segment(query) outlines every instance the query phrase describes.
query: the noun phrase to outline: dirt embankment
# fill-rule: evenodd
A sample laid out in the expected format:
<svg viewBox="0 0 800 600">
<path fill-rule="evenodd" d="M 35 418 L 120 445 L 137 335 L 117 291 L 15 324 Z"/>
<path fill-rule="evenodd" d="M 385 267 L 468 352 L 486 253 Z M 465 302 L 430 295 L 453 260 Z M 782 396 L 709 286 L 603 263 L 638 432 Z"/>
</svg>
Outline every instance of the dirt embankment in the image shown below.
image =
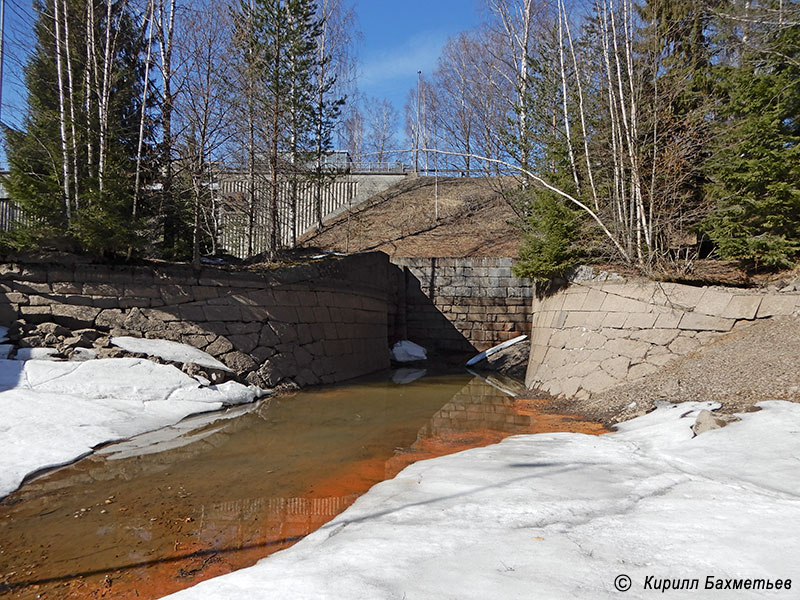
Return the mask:
<svg viewBox="0 0 800 600">
<path fill-rule="evenodd" d="M 753 409 L 756 403 L 766 400 L 786 400 L 800 402 L 800 320 L 791 316 L 748 323 L 715 342 L 677 360 L 656 373 L 597 394 L 585 401 L 557 400 L 553 403 L 561 410 L 574 412 L 609 423 L 618 423 L 651 411 L 657 402 L 715 401 L 721 403 L 720 413 L 746 412 Z"/>
<path fill-rule="evenodd" d="M 405 181 L 375 196 L 352 210 L 329 221 L 321 232 L 304 237 L 300 242 L 303 246 L 348 253 L 377 250 L 384 252 L 391 256 L 410 257 L 512 257 L 517 255 L 521 236 L 519 225 L 522 221 L 498 190 L 503 181 L 472 178 L 444 178 L 420 177 Z"/>
</svg>

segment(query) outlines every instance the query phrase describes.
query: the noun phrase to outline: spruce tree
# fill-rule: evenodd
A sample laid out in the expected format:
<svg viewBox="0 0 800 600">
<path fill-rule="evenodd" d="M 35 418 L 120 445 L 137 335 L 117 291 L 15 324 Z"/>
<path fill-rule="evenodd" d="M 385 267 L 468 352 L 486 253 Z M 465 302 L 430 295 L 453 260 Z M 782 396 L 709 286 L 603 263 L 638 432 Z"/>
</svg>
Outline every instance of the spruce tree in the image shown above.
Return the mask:
<svg viewBox="0 0 800 600">
<path fill-rule="evenodd" d="M 705 231 L 715 244 L 720 257 L 738 260 L 751 267 L 787 267 L 792 265 L 800 253 L 800 66 L 800 26 L 795 24 L 762 32 L 763 37 L 757 44 L 754 39 L 760 33 L 751 31 L 749 44 L 740 44 L 741 51 L 737 65 L 720 65 L 717 70 L 719 103 L 717 108 L 718 130 L 713 156 L 708 161 L 707 170 L 711 183 L 708 187 L 709 196 L 716 201 L 716 210 L 705 222 Z"/>
<path fill-rule="evenodd" d="M 579 213 L 568 206 L 563 200 L 548 192 L 538 192 L 535 199 L 530 205 L 523 241 L 520 247 L 518 260 L 514 263 L 513 272 L 516 277 L 530 279 L 534 281 L 545 281 L 558 277 L 564 277 L 579 261 L 584 254 L 583 244 L 579 243 L 579 234 L 581 226 Z"/>
<path fill-rule="evenodd" d="M 102 254 L 124 251 L 136 241 L 137 225 L 131 218 L 132 181 L 138 136 L 138 121 L 144 72 L 140 58 L 143 40 L 131 14 L 120 4 L 111 5 L 111 20 L 107 21 L 107 4 L 71 4 L 56 0 L 38 0 L 35 29 L 36 45 L 24 70 L 28 96 L 27 113 L 20 129 L 5 128 L 10 172 L 6 182 L 10 198 L 31 217 L 30 224 L 14 233 L 18 244 L 55 243 L 60 246 Z M 108 27 L 116 51 L 110 57 L 106 91 L 101 90 L 104 55 L 101 48 Z M 94 51 L 93 59 L 101 66 L 97 68 L 86 60 L 87 49 Z M 106 118 L 102 136 L 100 132 L 101 107 Z M 90 47 L 89 38 L 96 42 Z"/>
</svg>

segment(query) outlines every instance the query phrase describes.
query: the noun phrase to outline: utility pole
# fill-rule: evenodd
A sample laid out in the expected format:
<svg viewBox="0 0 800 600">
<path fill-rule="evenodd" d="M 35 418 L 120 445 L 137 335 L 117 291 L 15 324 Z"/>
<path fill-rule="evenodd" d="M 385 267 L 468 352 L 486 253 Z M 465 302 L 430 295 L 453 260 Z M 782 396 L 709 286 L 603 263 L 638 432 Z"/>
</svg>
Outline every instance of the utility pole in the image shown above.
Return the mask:
<svg viewBox="0 0 800 600">
<path fill-rule="evenodd" d="M 435 163 L 434 169 L 435 177 L 435 220 L 439 222 L 439 205 L 438 182 L 438 163 Z"/>
<path fill-rule="evenodd" d="M 417 89 L 416 114 L 415 142 L 414 145 L 414 169 L 416 175 L 419 171 L 418 156 L 419 158 L 420 123 L 420 88 L 421 70 L 418 70 Z"/>
</svg>

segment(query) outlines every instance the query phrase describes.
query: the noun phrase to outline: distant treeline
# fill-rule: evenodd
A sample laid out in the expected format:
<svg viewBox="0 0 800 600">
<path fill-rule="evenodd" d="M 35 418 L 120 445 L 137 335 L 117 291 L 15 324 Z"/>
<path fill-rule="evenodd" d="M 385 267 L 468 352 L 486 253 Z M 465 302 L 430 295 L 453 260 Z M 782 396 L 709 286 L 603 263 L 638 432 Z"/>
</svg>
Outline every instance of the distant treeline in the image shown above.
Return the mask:
<svg viewBox="0 0 800 600">
<path fill-rule="evenodd" d="M 146 254 L 172 259 L 194 258 L 217 248 L 220 206 L 218 174 L 224 169 L 247 174 L 248 188 L 234 200 L 248 222 L 251 249 L 256 222 L 269 221 L 269 255 L 278 250 L 278 195 L 288 180 L 306 189 L 309 183 L 316 185 L 320 218 L 324 189 L 333 176 L 325 161 L 332 148 L 332 135 L 352 79 L 353 14 L 340 0 L 77 0 L 36 0 L 35 47 L 25 68 L 28 110 L 20 129 L 4 129 L 11 172 L 5 182 L 12 200 L 30 216 L 30 222 L 5 237 L 6 246 L 54 245 L 99 254 Z M 284 209 L 294 215 L 292 204 Z"/>
<path fill-rule="evenodd" d="M 517 185 L 505 191 L 527 232 L 517 274 L 543 280 L 562 273 L 578 260 L 593 257 L 621 261 L 648 270 L 665 266 L 688 269 L 699 255 L 735 259 L 752 268 L 791 267 L 800 252 L 800 4 L 797 0 L 484 0 L 482 24 L 447 41 L 434 73 L 420 75 L 405 104 L 406 143 L 396 142 L 398 113 L 388 100 L 357 95 L 354 9 L 343 0 L 127 0 L 44 0 L 38 4 L 37 44 L 26 70 L 29 110 L 22 128 L 5 131 L 11 170 L 7 185 L 12 198 L 32 217 L 29 227 L 19 228 L 7 242 L 21 246 L 57 240 L 95 253 L 139 253 L 182 259 L 218 249 L 219 199 L 214 195 L 215 177 L 224 164 L 247 176 L 251 184 L 236 203 L 251 225 L 265 221 L 270 229 L 269 254 L 279 249 L 277 191 L 286 181 L 317 186 L 320 199 L 333 175 L 325 166 L 335 133 L 353 160 L 407 161 L 422 170 L 450 169 L 472 176 L 516 173 Z M 268 183 L 266 194 L 256 194 L 256 178 Z"/>
<path fill-rule="evenodd" d="M 511 197 L 527 224 L 528 241 L 522 249 L 518 274 L 539 278 L 551 278 L 585 255 L 619 260 L 649 269 L 669 264 L 686 269 L 699 254 L 739 260 L 751 267 L 785 267 L 795 263 L 800 247 L 800 6 L 797 0 L 597 0 L 590 2 L 519 0 L 486 0 L 485 23 L 448 41 L 435 72 L 410 91 L 405 115 L 410 138 L 437 152 L 422 152 L 420 161 L 445 163 L 469 173 L 505 171 L 509 164 L 518 169 L 521 185 Z"/>
</svg>

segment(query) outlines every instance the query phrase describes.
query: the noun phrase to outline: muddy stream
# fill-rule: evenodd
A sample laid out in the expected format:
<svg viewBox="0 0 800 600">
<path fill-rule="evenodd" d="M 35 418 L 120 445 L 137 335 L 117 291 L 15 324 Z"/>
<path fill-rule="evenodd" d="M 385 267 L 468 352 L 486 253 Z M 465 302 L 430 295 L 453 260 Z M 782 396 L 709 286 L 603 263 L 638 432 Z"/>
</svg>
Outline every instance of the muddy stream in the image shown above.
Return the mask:
<svg viewBox="0 0 800 600">
<path fill-rule="evenodd" d="M 467 375 L 428 376 L 403 386 L 381 378 L 267 399 L 255 405 L 191 418 L 175 427 L 105 447 L 81 461 L 32 480 L 0 503 L 0 598 L 109 599 L 158 598 L 208 578 L 253 564 L 260 558 L 287 547 L 343 511 L 374 484 L 391 477 L 415 461 L 493 443 L 513 434 L 553 431 L 604 432 L 603 427 L 574 416 L 548 413 L 545 400 L 517 400 L 478 377 Z"/>
</svg>

